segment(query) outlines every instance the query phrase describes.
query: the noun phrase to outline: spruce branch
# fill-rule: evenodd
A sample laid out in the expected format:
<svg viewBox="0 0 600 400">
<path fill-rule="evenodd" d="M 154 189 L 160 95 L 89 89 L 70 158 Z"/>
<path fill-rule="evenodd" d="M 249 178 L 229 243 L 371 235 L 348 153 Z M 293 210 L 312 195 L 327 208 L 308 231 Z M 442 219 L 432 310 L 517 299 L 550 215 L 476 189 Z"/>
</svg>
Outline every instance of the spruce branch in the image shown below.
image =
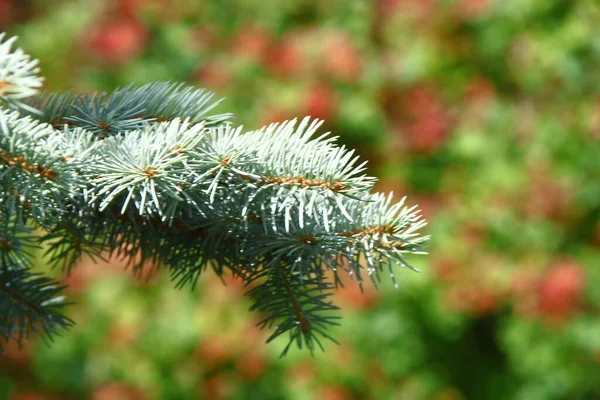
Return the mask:
<svg viewBox="0 0 600 400">
<path fill-rule="evenodd" d="M 23 109 L 32 112 L 36 110 L 21 102 L 21 100 L 35 94 L 42 85 L 43 78 L 36 75 L 40 72 L 37 60 L 31 60 L 29 55 L 25 54 L 21 49 L 12 50 L 12 45 L 16 41 L 16 37 L 9 38 L 8 40 L 4 40 L 7 34 L 0 32 L 0 107 L 3 103 L 12 108 Z"/>
<path fill-rule="evenodd" d="M 340 274 L 349 274 L 362 286 L 367 279 L 377 286 L 385 270 L 396 284 L 396 266 L 412 268 L 407 259 L 408 254 L 422 254 L 427 237 L 418 232 L 426 224 L 415 207 L 407 208 L 403 201 L 393 204 L 391 195 L 371 192 L 376 179 L 365 174 L 365 163 L 327 133 L 316 135 L 323 121 L 310 119 L 292 120 L 251 131 L 230 125 L 230 114 L 209 115 L 217 104 L 211 92 L 161 81 L 136 88 L 128 86 L 109 93 L 77 94 L 43 94 L 28 99 L 25 108 L 10 103 L 7 90 L 0 94 L 9 107 L 0 109 L 0 198 L 3 224 L 0 228 L 0 286 L 0 314 L 11 318 L 0 321 L 0 329 L 6 339 L 19 338 L 31 331 L 41 331 L 47 335 L 68 326 L 71 321 L 57 313 L 66 302 L 55 300 L 59 290 L 54 282 L 29 272 L 29 246 L 43 245 L 49 264 L 69 272 L 83 256 L 124 258 L 135 274 L 149 263 L 153 269 L 166 268 L 177 286 L 194 286 L 199 276 L 210 267 L 219 276 L 230 273 L 255 286 L 247 292 L 254 305 L 250 308 L 266 315 L 260 325 L 274 330 L 269 341 L 288 333 L 289 341 L 282 354 L 286 354 L 293 343 L 312 351 L 322 347 L 321 338 L 332 339 L 326 330 L 339 318 L 329 296 L 342 282 Z M 22 65 L 4 60 L 13 57 L 29 60 L 19 52 L 9 53 L 11 38 L 0 53 L 0 76 L 14 76 L 2 69 L 24 69 Z M 37 80 L 33 76 L 19 93 L 31 94 Z M 38 237 L 29 234 L 32 227 L 44 230 Z M 42 308 L 53 303 L 55 308 Z"/>
<path fill-rule="evenodd" d="M 0 351 L 8 340 L 15 340 L 21 345 L 22 341 L 30 338 L 32 333 L 42 337 L 47 342 L 52 340 L 52 336 L 61 333 L 73 324 L 73 321 L 61 313 L 62 308 L 69 304 L 60 293 L 65 287 L 39 273 L 35 273 L 14 267 L 2 267 L 0 271 L 0 322 Z"/>
<path fill-rule="evenodd" d="M 260 273 L 255 275 L 256 280 L 266 276 L 266 281 L 250 290 L 247 295 L 255 302 L 249 310 L 263 312 L 267 316 L 257 324 L 262 328 L 275 329 L 266 341 L 269 342 L 288 332 L 289 340 L 282 353 L 282 357 L 287 354 L 292 344 L 296 343 L 299 348 L 306 346 L 312 354 L 317 344 L 324 352 L 324 348 L 318 336 L 326 338 L 336 343 L 339 343 L 325 331 L 332 326 L 340 324 L 335 321 L 341 318 L 331 312 L 340 309 L 327 300 L 331 295 L 331 290 L 333 286 L 326 283 L 318 276 L 300 278 L 299 273 L 290 271 L 280 257 L 275 256 Z"/>
<path fill-rule="evenodd" d="M 170 121 L 176 118 L 188 118 L 195 123 L 203 122 L 207 125 L 217 125 L 229 121 L 233 115 L 229 113 L 209 115 L 212 110 L 219 105 L 222 100 L 214 101 L 214 94 L 203 89 L 167 82 L 156 82 L 136 88 L 131 85 L 117 89 L 113 93 L 97 92 L 91 94 L 55 93 L 42 93 L 27 100 L 28 106 L 35 111 L 30 114 L 55 127 L 63 125 L 83 128 L 101 137 L 111 136 L 128 131 L 142 129 L 154 122 Z"/>
<path fill-rule="evenodd" d="M 0 269 L 4 269 L 9 267 L 20 269 L 26 269 L 31 267 L 32 250 L 39 247 L 36 244 L 38 237 L 32 233 L 33 229 L 24 223 L 19 221 L 14 217 L 9 217 L 5 210 L 0 210 Z"/>
</svg>

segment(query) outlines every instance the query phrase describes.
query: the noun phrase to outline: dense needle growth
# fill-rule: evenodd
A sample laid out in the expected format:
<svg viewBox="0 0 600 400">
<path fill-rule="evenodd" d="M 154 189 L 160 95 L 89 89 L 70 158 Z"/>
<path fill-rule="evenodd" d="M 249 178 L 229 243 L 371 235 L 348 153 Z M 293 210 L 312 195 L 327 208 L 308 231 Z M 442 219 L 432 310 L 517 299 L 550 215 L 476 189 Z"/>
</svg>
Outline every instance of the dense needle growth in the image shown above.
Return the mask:
<svg viewBox="0 0 600 400">
<path fill-rule="evenodd" d="M 211 113 L 218 103 L 208 91 L 165 82 L 122 88 L 110 94 L 42 93 L 37 61 L 12 46 L 15 38 L 7 39 L 1 34 L 0 47 L 0 338 L 21 341 L 34 332 L 47 339 L 73 324 L 61 309 L 68 304 L 58 283 L 31 270 L 31 249 L 43 245 L 47 262 L 68 272 L 83 257 L 125 257 L 134 272 L 146 264 L 167 268 L 177 286 L 192 285 L 209 265 L 218 275 L 231 274 L 244 278 L 254 309 L 265 315 L 260 324 L 272 330 L 269 341 L 283 334 L 290 335 L 286 352 L 294 342 L 312 351 L 324 336 L 333 340 L 326 331 L 339 318 L 329 296 L 340 283 L 339 274 L 349 274 L 361 285 L 369 279 L 377 286 L 381 273 L 394 277 L 397 266 L 410 268 L 406 254 L 421 254 L 427 237 L 417 231 L 425 225 L 417 210 L 392 201 L 392 196 L 370 192 L 376 179 L 363 175 L 365 163 L 327 134 L 316 135 L 321 122 L 307 117 L 250 131 L 232 124 L 231 115 Z"/>
</svg>

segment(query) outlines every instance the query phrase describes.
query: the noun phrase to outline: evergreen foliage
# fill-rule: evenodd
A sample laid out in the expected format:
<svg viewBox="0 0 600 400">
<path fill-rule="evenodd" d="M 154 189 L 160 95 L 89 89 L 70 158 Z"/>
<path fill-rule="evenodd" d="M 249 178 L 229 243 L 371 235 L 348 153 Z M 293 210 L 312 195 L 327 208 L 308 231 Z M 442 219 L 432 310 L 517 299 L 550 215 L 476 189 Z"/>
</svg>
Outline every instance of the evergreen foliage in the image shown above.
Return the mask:
<svg viewBox="0 0 600 400">
<path fill-rule="evenodd" d="M 392 196 L 371 192 L 375 179 L 364 174 L 364 166 L 350 149 L 335 144 L 335 138 L 325 134 L 314 137 L 322 122 L 304 118 L 249 131 L 231 125 L 231 114 L 210 114 L 218 103 L 210 92 L 167 82 L 155 83 L 136 88 L 129 86 L 107 93 L 80 94 L 62 93 L 33 95 L 41 85 L 36 63 L 20 50 L 10 50 L 14 38 L 4 41 L 0 34 L 0 324 L 0 334 L 4 340 L 23 340 L 33 331 L 48 339 L 73 323 L 59 311 L 66 305 L 60 284 L 31 270 L 31 248 L 44 244 L 47 262 L 68 272 L 84 255 L 125 257 L 135 274 L 146 264 L 167 269 L 178 286 L 193 285 L 207 265 L 219 275 L 230 273 L 245 280 L 254 309 L 265 315 L 260 325 L 274 330 L 269 340 L 288 333 L 291 344 L 308 347 L 311 353 L 322 337 L 330 338 L 326 329 L 339 318 L 327 296 L 340 284 L 339 274 L 351 274 L 361 286 L 367 278 L 377 285 L 383 272 L 394 277 L 396 265 L 412 268 L 406 259 L 407 254 L 421 254 L 427 238 L 417 231 L 426 224 L 414 207 L 406 208 L 403 202 L 392 204 Z"/>
</svg>

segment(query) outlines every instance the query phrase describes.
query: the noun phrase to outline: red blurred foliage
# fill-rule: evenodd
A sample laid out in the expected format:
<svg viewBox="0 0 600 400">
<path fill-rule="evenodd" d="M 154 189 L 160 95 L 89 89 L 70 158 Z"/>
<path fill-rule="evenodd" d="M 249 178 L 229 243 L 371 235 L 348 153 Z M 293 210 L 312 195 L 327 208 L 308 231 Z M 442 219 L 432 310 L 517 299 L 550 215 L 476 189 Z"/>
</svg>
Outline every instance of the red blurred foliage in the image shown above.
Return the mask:
<svg viewBox="0 0 600 400">
<path fill-rule="evenodd" d="M 343 285 L 337 288 L 334 293 L 335 297 L 334 303 L 339 304 L 341 308 L 346 309 L 364 310 L 376 307 L 380 300 L 380 293 L 372 284 L 367 277 L 362 276 L 367 280 L 363 284 L 364 293 L 355 279 L 351 279 L 349 275 L 343 272 L 338 274 L 339 279 Z M 333 282 L 333 274 L 329 273 L 329 279 Z"/>
<path fill-rule="evenodd" d="M 432 90 L 424 88 L 415 88 L 407 93 L 402 104 L 403 107 L 408 116 L 406 123 L 402 128 L 407 137 L 411 149 L 418 152 L 431 152 L 435 151 L 441 147 L 448 132 L 450 122 L 447 114 L 442 104 Z"/>
<path fill-rule="evenodd" d="M 134 18 L 138 16 L 149 4 L 148 0 L 113 0 L 115 9 L 117 13 L 123 17 L 128 18 Z"/>
<path fill-rule="evenodd" d="M 479 223 L 469 221 L 462 224 L 457 233 L 459 239 L 469 248 L 474 249 L 480 247 L 488 232 L 486 227 L 480 225 Z"/>
<path fill-rule="evenodd" d="M 499 304 L 499 296 L 490 288 L 481 283 L 470 282 L 462 285 L 450 287 L 445 294 L 448 306 L 453 310 L 465 312 L 472 315 L 480 317 L 492 313 L 496 309 Z"/>
<path fill-rule="evenodd" d="M 34 393 L 25 392 L 23 393 L 18 393 L 9 398 L 11 399 L 9 400 L 43 400 L 48 398 Z"/>
<path fill-rule="evenodd" d="M 448 111 L 436 94 L 433 88 L 422 86 L 417 86 L 403 93 L 396 90 L 384 90 L 382 97 L 383 107 L 396 129 L 403 139 L 402 146 L 413 152 L 422 153 L 432 153 L 442 147 L 449 132 L 451 123 Z"/>
<path fill-rule="evenodd" d="M 537 301 L 538 311 L 545 317 L 553 322 L 560 322 L 573 316 L 578 310 L 581 304 L 583 293 L 585 289 L 586 275 L 583 267 L 574 261 L 565 259 L 557 262 L 547 270 L 541 278 L 537 291 Z"/>
<path fill-rule="evenodd" d="M 243 278 L 239 276 L 231 274 L 223 274 L 221 277 L 226 287 L 231 291 L 237 294 L 242 295 L 246 292 L 247 288 L 245 287 Z"/>
<path fill-rule="evenodd" d="M 8 24 L 13 20 L 14 16 L 14 5 L 12 1 L 13 0 L 0 0 L 0 26 L 6 24 Z"/>
<path fill-rule="evenodd" d="M 228 67 L 216 61 L 207 61 L 198 68 L 195 73 L 195 81 L 201 86 L 219 90 L 224 90 L 228 88 L 231 82 L 231 75 Z"/>
<path fill-rule="evenodd" d="M 268 51 L 271 46 L 271 38 L 264 30 L 254 26 L 246 27 L 238 31 L 232 42 L 232 52 L 237 55 L 243 57 L 248 58 L 256 62 L 260 62 L 264 61 Z"/>
<path fill-rule="evenodd" d="M 144 400 L 146 397 L 140 389 L 133 386 L 115 382 L 106 385 L 94 391 L 91 397 L 91 400 Z"/>
<path fill-rule="evenodd" d="M 526 200 L 523 203 L 523 213 L 528 217 L 534 217 L 553 220 L 562 220 L 567 217 L 570 209 L 572 191 L 565 185 L 551 178 L 545 171 L 538 170 L 533 172 L 530 178 L 529 193 Z"/>
<path fill-rule="evenodd" d="M 380 16 L 385 19 L 396 17 L 401 18 L 424 20 L 432 16 L 436 9 L 436 0 L 379 0 L 377 6 L 377 10 Z"/>
<path fill-rule="evenodd" d="M 404 193 L 406 193 L 407 189 L 403 181 L 396 177 L 383 177 L 377 181 L 373 187 L 373 191 L 378 192 L 383 192 L 388 193 L 393 192 L 393 201 L 396 202 L 401 200 Z"/>
<path fill-rule="evenodd" d="M 191 34 L 192 38 L 193 46 L 197 51 L 206 51 L 214 48 L 218 48 L 221 44 L 219 39 L 213 29 L 209 26 L 204 26 L 193 29 Z"/>
<path fill-rule="evenodd" d="M 331 385 L 322 387 L 318 390 L 316 398 L 322 400 L 349 400 L 353 399 L 352 393 L 347 389 L 341 386 L 335 385 Z"/>
<path fill-rule="evenodd" d="M 303 57 L 297 42 L 290 37 L 287 37 L 278 42 L 271 45 L 266 56 L 265 62 L 268 70 L 274 75 L 281 78 L 288 78 L 296 74 L 300 71 Z"/>
<path fill-rule="evenodd" d="M 199 343 L 196 349 L 196 355 L 201 362 L 209 368 L 214 368 L 233 358 L 232 351 L 232 347 L 224 338 L 217 336 L 214 336 L 206 338 Z"/>
<path fill-rule="evenodd" d="M 522 297 L 535 292 L 537 286 L 538 278 L 534 271 L 530 269 L 518 269 L 512 273 L 511 278 L 511 282 L 509 288 L 509 293 L 513 296 Z"/>
<path fill-rule="evenodd" d="M 478 104 L 481 103 L 487 103 L 495 98 L 496 94 L 496 90 L 494 84 L 486 78 L 476 78 L 468 84 L 466 91 L 466 97 L 469 102 Z"/>
<path fill-rule="evenodd" d="M 448 258 L 441 258 L 437 257 L 433 259 L 432 264 L 435 279 L 439 281 L 446 282 L 451 282 L 456 276 L 459 266 L 458 262 Z"/>
<path fill-rule="evenodd" d="M 508 290 L 509 297 L 514 300 L 515 306 L 515 313 L 520 316 L 527 317 L 534 317 L 537 313 L 536 307 L 537 308 L 535 296 L 539 280 L 537 275 L 532 269 L 517 269 L 511 276 L 511 281 Z"/>
<path fill-rule="evenodd" d="M 350 82 L 354 82 L 359 78 L 362 68 L 362 62 L 359 54 L 348 37 L 344 36 L 340 36 L 335 38 L 327 47 L 326 52 L 325 67 L 327 72 L 334 78 L 341 81 Z"/>
<path fill-rule="evenodd" d="M 241 348 L 243 349 L 250 348 L 257 343 L 264 342 L 267 337 L 266 335 L 268 331 L 262 330 L 258 324 L 261 320 L 260 316 L 248 320 L 243 327 L 240 332 L 240 336 L 242 339 L 238 342 L 242 344 Z"/>
<path fill-rule="evenodd" d="M 384 16 L 389 14 L 395 10 L 395 9 L 402 0 L 378 0 L 377 3 L 376 8 L 379 13 L 380 13 Z"/>
<path fill-rule="evenodd" d="M 337 106 L 336 95 L 335 91 L 328 85 L 324 84 L 316 84 L 309 89 L 306 97 L 302 114 L 311 116 L 315 118 L 326 120 L 332 118 Z"/>
<path fill-rule="evenodd" d="M 232 377 L 226 376 L 220 374 L 211 377 L 205 380 L 203 385 L 200 389 L 200 398 L 214 400 L 220 400 L 230 398 L 232 390 L 231 383 Z"/>
<path fill-rule="evenodd" d="M 74 292 L 82 292 L 86 290 L 90 284 L 99 279 L 108 275 L 113 274 L 123 273 L 126 263 L 125 261 L 119 260 L 110 260 L 106 262 L 100 260 L 96 263 L 91 258 L 86 258 L 73 268 L 68 276 L 65 276 L 62 280 L 61 284 L 69 285 L 69 291 Z"/>
<path fill-rule="evenodd" d="M 24 369 L 28 367 L 32 357 L 35 343 L 25 340 L 21 343 L 21 348 L 16 340 L 11 340 L 7 342 L 2 339 L 3 351 L 0 355 L 0 363 L 7 365 L 10 363 L 11 369 Z"/>
<path fill-rule="evenodd" d="M 124 63 L 130 61 L 140 54 L 145 49 L 145 44 L 148 38 L 148 33 L 143 25 L 131 19 L 124 18 L 105 22 L 96 27 L 91 29 L 86 44 L 91 52 L 104 61 L 111 63 Z"/>
<path fill-rule="evenodd" d="M 336 296 L 343 309 L 347 307 L 351 309 L 362 310 L 375 308 L 380 301 L 377 290 L 371 288 L 369 283 L 365 283 L 364 286 L 365 292 L 361 292 L 359 285 L 355 282 L 348 282 L 344 288 L 339 288 L 336 292 Z"/>
<path fill-rule="evenodd" d="M 269 365 L 267 359 L 256 351 L 249 351 L 237 359 L 236 364 L 236 368 L 238 372 L 242 378 L 248 381 L 253 381 L 258 379 L 265 371 Z"/>
<path fill-rule="evenodd" d="M 454 4 L 456 12 L 458 16 L 468 20 L 473 19 L 480 17 L 485 14 L 492 4 L 492 0 L 459 0 Z"/>
<path fill-rule="evenodd" d="M 213 274 L 208 277 L 205 290 L 206 294 L 212 299 L 212 303 L 216 305 L 220 304 L 224 306 L 239 301 L 244 295 L 247 289 L 244 286 L 242 278 L 230 275 L 231 274 L 224 274 L 221 278 L 217 274 Z"/>
<path fill-rule="evenodd" d="M 415 194 L 414 193 L 409 196 L 411 204 L 416 204 L 421 211 L 420 213 L 425 219 L 430 220 L 434 218 L 436 213 L 442 208 L 442 200 L 440 195 L 434 194 L 433 195 Z"/>
<path fill-rule="evenodd" d="M 74 292 L 83 292 L 92 284 L 97 280 L 110 275 L 115 275 L 119 274 L 129 276 L 135 282 L 140 285 L 145 285 L 157 281 L 157 274 L 151 262 L 146 262 L 140 269 L 135 271 L 127 270 L 127 260 L 114 258 L 103 261 L 96 258 L 96 262 L 90 258 L 86 258 L 71 270 L 70 274 L 63 277 L 62 283 L 69 286 L 69 291 Z M 135 257 L 134 263 L 138 262 L 139 258 Z"/>
</svg>

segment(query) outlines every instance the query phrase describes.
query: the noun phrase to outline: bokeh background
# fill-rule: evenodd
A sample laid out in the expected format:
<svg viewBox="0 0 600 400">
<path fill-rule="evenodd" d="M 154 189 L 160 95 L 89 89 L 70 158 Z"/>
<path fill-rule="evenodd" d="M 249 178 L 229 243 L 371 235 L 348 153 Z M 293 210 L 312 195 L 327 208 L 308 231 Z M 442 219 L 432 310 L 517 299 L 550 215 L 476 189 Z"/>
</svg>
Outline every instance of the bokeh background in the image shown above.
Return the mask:
<svg viewBox="0 0 600 400">
<path fill-rule="evenodd" d="M 325 353 L 294 352 L 279 360 L 285 341 L 264 345 L 266 335 L 254 326 L 260 316 L 249 313 L 241 282 L 205 275 L 195 290 L 174 290 L 166 275 L 152 276 L 147 283 L 132 278 L 119 262 L 95 264 L 86 260 L 65 280 L 77 305 L 68 309 L 77 326 L 50 346 L 33 339 L 21 352 L 12 347 L 0 360 L 0 398 L 15 400 L 68 399 L 335 399 L 521 399 L 525 400 L 600 399 L 600 2 L 578 0 L 0 0 L 0 28 L 20 38 L 18 45 L 40 60 L 48 89 L 88 91 L 160 80 L 183 81 L 211 89 L 226 98 L 219 110 L 235 112 L 236 122 L 253 129 L 270 122 L 309 115 L 327 120 L 325 127 L 369 161 L 369 174 L 380 177 L 376 189 L 409 196 L 410 204 L 419 204 L 430 223 L 425 232 L 432 235 L 428 256 L 411 258 L 421 272 L 401 271 L 398 290 L 389 285 L 362 293 L 351 284 L 335 296 L 345 318 L 333 334 L 342 344 L 329 343 Z"/>
</svg>

